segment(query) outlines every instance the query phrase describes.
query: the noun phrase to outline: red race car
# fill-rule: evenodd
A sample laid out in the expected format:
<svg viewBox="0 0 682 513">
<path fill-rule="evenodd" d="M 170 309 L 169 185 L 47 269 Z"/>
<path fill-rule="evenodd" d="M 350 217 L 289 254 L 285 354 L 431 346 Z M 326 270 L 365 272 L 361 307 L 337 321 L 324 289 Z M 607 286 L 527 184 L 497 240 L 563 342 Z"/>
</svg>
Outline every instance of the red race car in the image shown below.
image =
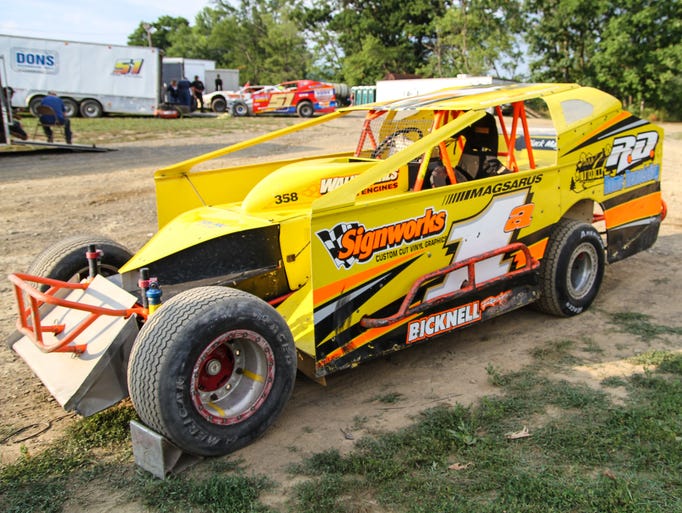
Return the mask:
<svg viewBox="0 0 682 513">
<path fill-rule="evenodd" d="M 234 115 L 240 116 L 250 114 L 257 114 L 266 112 L 284 114 L 296 114 L 302 117 L 311 117 L 316 113 L 329 113 L 335 111 L 337 104 L 333 85 L 311 80 L 298 80 L 296 81 L 284 82 L 274 86 L 267 86 L 251 94 L 249 99 L 233 102 L 232 111 Z"/>
</svg>

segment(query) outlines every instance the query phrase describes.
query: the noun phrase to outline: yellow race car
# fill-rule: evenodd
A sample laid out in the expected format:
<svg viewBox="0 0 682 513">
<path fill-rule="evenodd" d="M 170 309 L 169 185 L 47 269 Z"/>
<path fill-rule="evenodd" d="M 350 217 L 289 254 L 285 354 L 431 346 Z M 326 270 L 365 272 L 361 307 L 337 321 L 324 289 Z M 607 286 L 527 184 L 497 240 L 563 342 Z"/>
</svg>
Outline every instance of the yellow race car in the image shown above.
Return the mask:
<svg viewBox="0 0 682 513">
<path fill-rule="evenodd" d="M 605 266 L 654 245 L 665 210 L 661 195 L 662 129 L 623 110 L 619 101 L 604 92 L 571 83 L 452 88 L 421 96 L 346 108 L 165 168 L 155 173 L 159 232 L 134 255 L 113 241 L 78 236 L 54 246 L 38 257 L 27 273 L 12 275 L 21 314 L 11 345 L 32 367 L 65 408 L 88 414 L 108 406 L 129 394 L 143 423 L 185 451 L 199 455 L 223 455 L 250 443 L 272 424 L 292 393 L 297 368 L 316 380 L 368 360 L 484 321 L 532 303 L 550 315 L 573 316 L 588 308 L 597 295 Z M 206 163 L 259 144 L 276 153 L 279 138 L 294 136 L 300 146 L 318 136 L 322 123 L 337 126 L 335 153 L 206 169 Z M 528 107 L 548 113 L 540 127 L 527 118 Z"/>
</svg>

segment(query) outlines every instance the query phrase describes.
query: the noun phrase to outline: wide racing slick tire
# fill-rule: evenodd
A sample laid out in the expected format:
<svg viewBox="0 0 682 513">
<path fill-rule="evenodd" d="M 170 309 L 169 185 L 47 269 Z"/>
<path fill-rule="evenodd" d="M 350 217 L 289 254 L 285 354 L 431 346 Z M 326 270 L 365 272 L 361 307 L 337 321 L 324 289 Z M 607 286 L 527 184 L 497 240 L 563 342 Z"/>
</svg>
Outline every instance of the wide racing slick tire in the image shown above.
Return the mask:
<svg viewBox="0 0 682 513">
<path fill-rule="evenodd" d="M 212 99 L 211 103 L 211 107 L 212 111 L 218 113 L 222 113 L 226 111 L 227 109 L 227 104 L 226 100 L 222 97 L 216 97 Z"/>
<path fill-rule="evenodd" d="M 541 295 L 535 306 L 543 312 L 565 317 L 579 314 L 589 307 L 598 293 L 604 273 L 605 257 L 602 239 L 594 227 L 586 223 L 570 219 L 562 219 L 556 226 L 550 238 L 547 249 L 540 268 L 540 277 Z"/>
<path fill-rule="evenodd" d="M 110 276 L 118 273 L 118 269 L 132 257 L 132 252 L 122 245 L 108 238 L 97 235 L 77 235 L 60 241 L 48 247 L 34 259 L 27 270 L 27 274 L 65 281 L 78 282 L 87 277 L 89 273 L 89 268 L 86 254 L 89 245 L 93 244 L 102 251 L 100 270 L 103 276 Z M 41 285 L 41 290 L 46 290 L 49 286 Z"/>
<path fill-rule="evenodd" d="M 308 118 L 314 116 L 314 108 L 313 104 L 309 101 L 302 101 L 298 103 L 296 109 L 298 117 Z"/>
<path fill-rule="evenodd" d="M 255 296 L 242 291 L 223 287 L 202 287 L 185 291 L 173 297 L 154 313 L 140 331 L 133 347 L 128 368 L 128 385 L 133 404 L 142 421 L 186 452 L 202 456 L 217 456 L 227 454 L 247 445 L 264 433 L 282 411 L 293 391 L 297 362 L 293 338 L 287 324 L 274 308 Z"/>
<path fill-rule="evenodd" d="M 249 111 L 248 107 L 245 102 L 239 101 L 235 101 L 232 106 L 232 115 L 236 117 L 243 117 L 248 115 Z"/>
</svg>

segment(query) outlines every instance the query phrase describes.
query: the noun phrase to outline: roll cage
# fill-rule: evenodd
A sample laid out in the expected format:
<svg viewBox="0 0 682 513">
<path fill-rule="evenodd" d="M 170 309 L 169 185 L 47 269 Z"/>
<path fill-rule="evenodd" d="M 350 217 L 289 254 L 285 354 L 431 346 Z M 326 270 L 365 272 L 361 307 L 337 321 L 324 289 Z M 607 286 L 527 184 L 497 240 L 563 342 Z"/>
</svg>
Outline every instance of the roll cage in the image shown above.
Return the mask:
<svg viewBox="0 0 682 513">
<path fill-rule="evenodd" d="M 367 112 L 355 152 L 356 157 L 382 158 L 382 144 L 393 143 L 400 136 L 410 139 L 409 134 L 418 134 L 420 139 L 424 131 L 433 132 L 457 120 L 466 110 L 445 110 L 423 111 L 416 116 L 409 117 L 402 121 L 394 121 L 397 110 L 379 109 L 372 109 Z M 499 126 L 499 132 L 504 148 L 496 152 L 496 156 L 505 158 L 504 166 L 512 172 L 519 172 L 516 143 L 520 126 L 524 143 L 524 149 L 517 151 L 525 151 L 529 169 L 536 169 L 536 164 L 528 124 L 524 102 L 518 101 L 511 104 L 511 119 L 506 119 L 501 105 L 492 108 L 496 122 Z M 435 145 L 430 147 L 417 159 L 420 164 L 412 190 L 417 191 L 422 190 L 429 169 L 429 165 L 436 154 L 445 169 L 450 184 L 458 183 L 461 179 L 455 171 L 458 162 L 464 151 L 467 140 L 464 131 L 460 131 L 451 138 L 442 140 Z M 383 118 L 382 128 L 377 131 L 373 126 Z M 485 116 L 485 111 L 481 111 L 478 120 Z M 433 113 L 430 119 L 424 114 Z"/>
</svg>

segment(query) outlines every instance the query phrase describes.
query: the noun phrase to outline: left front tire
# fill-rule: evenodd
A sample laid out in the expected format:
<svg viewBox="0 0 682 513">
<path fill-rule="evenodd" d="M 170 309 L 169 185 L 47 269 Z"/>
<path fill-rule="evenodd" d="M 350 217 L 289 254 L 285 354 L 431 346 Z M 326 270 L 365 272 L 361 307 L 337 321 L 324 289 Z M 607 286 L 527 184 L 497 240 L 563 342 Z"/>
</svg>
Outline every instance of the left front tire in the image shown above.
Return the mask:
<svg viewBox="0 0 682 513">
<path fill-rule="evenodd" d="M 227 454 L 247 445 L 264 433 L 280 414 L 292 393 L 296 374 L 296 356 L 293 338 L 287 324 L 274 308 L 255 296 L 242 291 L 221 287 L 203 287 L 185 291 L 172 298 L 151 316 L 140 332 L 133 347 L 128 368 L 128 382 L 131 399 L 142 421 L 188 453 L 204 456 L 217 456 Z"/>
<path fill-rule="evenodd" d="M 89 245 L 93 244 L 102 251 L 101 262 L 101 274 L 106 277 L 117 274 L 119 269 L 132 257 L 132 253 L 124 246 L 108 238 L 97 235 L 77 235 L 59 241 L 47 248 L 36 257 L 27 270 L 27 274 L 69 282 L 79 282 L 88 277 L 89 271 L 86 255 Z M 47 290 L 47 284 L 40 287 L 42 291 Z"/>
</svg>

